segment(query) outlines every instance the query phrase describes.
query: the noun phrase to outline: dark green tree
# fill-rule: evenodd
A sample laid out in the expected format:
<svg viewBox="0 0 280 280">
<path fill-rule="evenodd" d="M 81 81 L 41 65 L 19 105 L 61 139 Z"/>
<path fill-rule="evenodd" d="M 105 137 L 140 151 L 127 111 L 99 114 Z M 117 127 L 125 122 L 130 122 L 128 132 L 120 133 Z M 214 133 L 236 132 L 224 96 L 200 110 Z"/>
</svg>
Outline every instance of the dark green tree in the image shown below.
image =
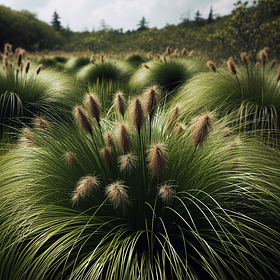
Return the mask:
<svg viewBox="0 0 280 280">
<path fill-rule="evenodd" d="M 58 31 L 60 30 L 61 26 L 61 22 L 59 20 L 60 18 L 56 11 L 55 11 L 53 15 L 53 19 L 51 23 L 54 28 Z"/>
<path fill-rule="evenodd" d="M 210 23 L 213 21 L 213 11 L 212 6 L 211 6 L 209 15 L 207 20 L 209 24 Z"/>
<path fill-rule="evenodd" d="M 136 30 L 147 30 L 149 28 L 147 24 L 149 23 L 149 21 L 148 23 L 143 15 L 142 20 L 140 20 L 140 22 L 136 25 L 140 27 Z"/>
</svg>

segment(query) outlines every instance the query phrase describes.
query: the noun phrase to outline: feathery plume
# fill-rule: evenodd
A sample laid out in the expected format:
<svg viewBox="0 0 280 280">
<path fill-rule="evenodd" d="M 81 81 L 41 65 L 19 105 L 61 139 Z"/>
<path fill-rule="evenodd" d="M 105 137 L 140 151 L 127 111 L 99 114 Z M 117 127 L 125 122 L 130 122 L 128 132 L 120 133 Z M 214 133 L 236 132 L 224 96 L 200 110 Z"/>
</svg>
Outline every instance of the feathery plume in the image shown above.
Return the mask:
<svg viewBox="0 0 280 280">
<path fill-rule="evenodd" d="M 48 129 L 50 126 L 49 122 L 43 118 L 38 116 L 34 119 L 34 128 L 39 129 Z"/>
<path fill-rule="evenodd" d="M 105 195 L 107 195 L 110 201 L 113 205 L 114 209 L 118 208 L 119 206 L 124 211 L 126 206 L 131 204 L 132 203 L 128 200 L 129 198 L 127 191 L 128 187 L 124 185 L 122 181 L 117 181 L 105 187 Z"/>
<path fill-rule="evenodd" d="M 134 98 L 131 102 L 129 109 L 130 116 L 132 121 L 132 123 L 136 128 L 139 135 L 141 128 L 144 123 L 145 118 L 141 103 L 139 97 L 134 97 Z"/>
<path fill-rule="evenodd" d="M 101 153 L 107 166 L 110 167 L 112 165 L 113 159 L 112 155 L 110 151 L 107 147 L 104 147 L 101 151 Z"/>
<path fill-rule="evenodd" d="M 121 123 L 119 128 L 117 132 L 117 133 L 119 144 L 122 150 L 126 153 L 128 153 L 130 148 L 132 144 L 131 136 L 128 129 L 124 123 Z"/>
<path fill-rule="evenodd" d="M 82 177 L 77 183 L 77 186 L 73 193 L 71 201 L 72 201 L 73 205 L 81 198 L 83 198 L 87 195 L 88 196 L 93 189 L 99 187 L 100 183 L 96 176 L 84 176 L 86 177 Z"/>
<path fill-rule="evenodd" d="M 78 106 L 77 105 L 74 109 L 73 114 L 76 122 L 78 126 L 79 126 L 87 133 L 92 133 L 92 124 L 90 120 L 87 116 L 85 112 L 82 107 Z"/>
<path fill-rule="evenodd" d="M 98 97 L 94 94 L 92 93 L 88 93 L 90 94 L 86 94 L 84 101 L 84 103 L 90 114 L 93 118 L 95 118 L 99 126 L 100 124 L 100 120 L 101 108 Z"/>
<path fill-rule="evenodd" d="M 76 157 L 73 153 L 69 152 L 66 152 L 64 158 L 65 156 L 65 159 L 69 166 L 74 166 L 78 164 L 78 161 Z"/>
<path fill-rule="evenodd" d="M 125 108 L 125 98 L 123 97 L 123 93 L 120 91 L 118 91 L 115 96 L 114 101 L 114 103 L 117 109 L 122 116 L 124 120 Z"/>
<path fill-rule="evenodd" d="M 179 124 L 175 127 L 174 131 L 177 135 L 181 134 L 185 129 L 185 128 L 184 124 Z"/>
<path fill-rule="evenodd" d="M 258 61 L 255 66 L 255 69 L 258 69 L 260 67 L 260 63 Z"/>
<path fill-rule="evenodd" d="M 29 70 L 30 66 L 30 60 L 28 60 L 25 67 L 25 73 L 27 74 Z"/>
<path fill-rule="evenodd" d="M 246 52 L 242 52 L 240 56 L 241 56 L 241 59 L 244 64 L 247 65 L 249 64 L 249 57 L 248 57 Z"/>
<path fill-rule="evenodd" d="M 149 151 L 148 157 L 149 167 L 152 171 L 158 178 L 159 179 L 162 174 L 166 164 L 166 149 L 164 145 L 162 144 L 153 144 L 150 150 Z"/>
<path fill-rule="evenodd" d="M 172 186 L 165 184 L 161 186 L 160 185 L 158 192 L 158 196 L 162 201 L 163 203 L 167 205 L 171 205 L 173 201 L 173 199 L 176 193 L 176 191 L 172 189 Z"/>
<path fill-rule="evenodd" d="M 172 112 L 170 116 L 167 121 L 167 128 L 176 120 L 179 114 L 179 106 L 177 105 Z"/>
<path fill-rule="evenodd" d="M 212 61 L 208 61 L 207 64 L 207 65 L 211 70 L 212 72 L 216 73 L 217 70 L 215 65 Z"/>
<path fill-rule="evenodd" d="M 27 127 L 26 127 L 22 129 L 22 134 L 19 140 L 21 141 L 19 142 L 26 143 L 32 143 L 37 142 L 37 141 L 36 137 L 32 135 L 30 129 Z"/>
<path fill-rule="evenodd" d="M 143 64 L 143 68 L 144 67 L 147 69 L 149 69 L 149 66 L 147 64 Z"/>
<path fill-rule="evenodd" d="M 37 76 L 40 72 L 42 68 L 42 64 L 41 64 L 37 67 L 36 72 Z"/>
<path fill-rule="evenodd" d="M 275 59 L 273 60 L 272 61 L 270 65 L 270 69 L 272 69 L 275 65 L 277 60 Z"/>
<path fill-rule="evenodd" d="M 138 157 L 136 155 L 129 153 L 126 154 L 121 156 L 120 156 L 118 160 L 120 171 L 129 172 L 129 174 L 132 170 L 132 169 L 136 167 L 138 162 Z"/>
<path fill-rule="evenodd" d="M 230 71 L 233 75 L 237 75 L 237 72 L 236 67 L 234 63 L 232 56 L 227 62 L 228 67 Z"/>
<path fill-rule="evenodd" d="M 193 49 L 191 52 L 190 50 L 189 57 L 191 57 L 194 53 Z"/>
<path fill-rule="evenodd" d="M 104 141 L 107 147 L 108 148 L 112 151 L 116 150 L 115 149 L 115 145 L 114 140 L 110 133 L 108 132 L 106 132 L 104 137 Z"/>
<path fill-rule="evenodd" d="M 149 115 L 150 121 L 151 122 L 156 112 L 157 106 L 158 103 L 161 95 L 161 91 L 160 90 L 156 85 L 153 85 L 149 87 L 148 86 L 147 90 L 143 93 L 144 107 L 146 114 Z"/>
<path fill-rule="evenodd" d="M 210 131 L 211 131 L 214 120 L 214 118 L 212 114 L 202 114 L 192 119 L 194 120 L 191 121 L 191 133 L 193 138 L 193 142 L 195 146 L 196 147 L 204 142 L 208 136 Z"/>
</svg>

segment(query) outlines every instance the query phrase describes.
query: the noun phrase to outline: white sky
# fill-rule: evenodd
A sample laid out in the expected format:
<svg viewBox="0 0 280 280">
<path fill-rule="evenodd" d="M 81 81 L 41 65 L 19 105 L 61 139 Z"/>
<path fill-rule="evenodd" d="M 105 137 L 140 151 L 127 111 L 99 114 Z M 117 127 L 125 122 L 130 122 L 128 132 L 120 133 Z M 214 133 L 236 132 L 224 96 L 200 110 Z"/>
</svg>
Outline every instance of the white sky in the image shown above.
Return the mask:
<svg viewBox="0 0 280 280">
<path fill-rule="evenodd" d="M 104 0 L 100 1 L 96 0 L 0 0 L 0 4 L 18 11 L 23 10 L 27 10 L 33 13 L 37 13 L 37 18 L 50 24 L 54 11 L 56 11 L 60 17 L 61 25 L 65 28 L 68 24 L 70 29 L 74 31 L 95 30 L 100 30 L 101 20 L 103 19 L 107 25 L 114 29 L 118 29 L 123 28 L 124 32 L 128 30 L 137 29 L 137 25 L 144 15 L 150 28 L 155 27 L 159 29 L 165 27 L 167 23 L 176 25 L 181 22 L 180 18 L 189 16 L 192 21 L 198 9 L 203 17 L 207 18 L 209 14 L 211 5 L 213 8 L 213 14 L 226 15 L 231 13 L 237 0 Z"/>
</svg>

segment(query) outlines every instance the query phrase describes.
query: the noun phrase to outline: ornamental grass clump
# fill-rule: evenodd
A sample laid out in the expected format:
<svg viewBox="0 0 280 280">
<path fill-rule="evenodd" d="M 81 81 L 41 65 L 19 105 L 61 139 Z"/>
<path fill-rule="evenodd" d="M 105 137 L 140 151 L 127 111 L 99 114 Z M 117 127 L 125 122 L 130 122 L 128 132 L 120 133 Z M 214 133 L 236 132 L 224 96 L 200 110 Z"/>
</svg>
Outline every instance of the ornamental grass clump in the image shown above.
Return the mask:
<svg viewBox="0 0 280 280">
<path fill-rule="evenodd" d="M 201 71 L 203 71 L 203 67 L 199 60 L 191 59 L 185 60 L 179 59 L 167 59 L 165 64 L 158 61 L 151 61 L 144 64 L 148 67 L 142 67 L 135 71 L 135 72 L 129 80 L 129 84 L 133 91 L 141 91 L 151 83 L 156 83 L 163 87 L 164 89 L 169 91 L 176 90 L 183 84 L 193 77 Z"/>
<path fill-rule="evenodd" d="M 87 108 L 76 105 L 75 110 L 78 115 L 83 111 L 92 124 L 91 133 L 87 133 L 80 122 L 66 114 L 62 121 L 53 121 L 51 127 L 45 130 L 29 127 L 29 133 L 37 140 L 25 145 L 19 145 L 0 158 L 1 221 L 0 260 L 0 279 L 132 279 L 273 279 L 278 278 L 280 254 L 279 246 L 280 180 L 278 171 L 280 156 L 279 152 L 253 139 L 248 139 L 245 134 L 224 136 L 224 128 L 235 130 L 225 119 L 215 120 L 210 113 L 205 113 L 191 123 L 184 122 L 180 137 L 174 132 L 182 111 L 180 110 L 174 124 L 166 127 L 170 112 L 164 108 L 157 108 L 151 122 L 147 115 L 139 133 L 132 130 L 133 121 L 127 113 L 124 120 L 112 119 L 103 115 L 100 121 L 101 131 Z M 200 131 L 198 145 L 194 145 L 193 125 Z M 66 160 L 69 155 L 75 155 L 76 164 L 72 165 Z M 116 114 L 118 109 L 112 106 Z M 110 161 L 106 158 L 110 152 Z M 150 124 L 152 134 L 150 138 Z"/>
<path fill-rule="evenodd" d="M 206 109 L 211 111 L 216 110 L 219 116 L 224 116 L 229 114 L 235 122 L 240 124 L 240 129 L 254 132 L 263 135 L 263 139 L 269 140 L 271 134 L 276 135 L 279 128 L 280 118 L 280 104 L 279 100 L 280 93 L 278 81 L 279 79 L 276 67 L 271 67 L 267 60 L 267 53 L 263 49 L 261 59 L 261 68 L 256 69 L 250 62 L 246 54 L 242 53 L 243 63 L 237 67 L 231 57 L 227 62 L 228 70 L 224 68 L 218 68 L 220 76 L 212 73 L 203 73 L 195 78 L 187 85 L 181 88 L 178 94 L 172 102 L 171 106 L 179 102 L 182 106 L 181 120 L 189 121 L 194 112 L 202 113 Z M 277 62 L 273 61 L 274 66 Z"/>
</svg>

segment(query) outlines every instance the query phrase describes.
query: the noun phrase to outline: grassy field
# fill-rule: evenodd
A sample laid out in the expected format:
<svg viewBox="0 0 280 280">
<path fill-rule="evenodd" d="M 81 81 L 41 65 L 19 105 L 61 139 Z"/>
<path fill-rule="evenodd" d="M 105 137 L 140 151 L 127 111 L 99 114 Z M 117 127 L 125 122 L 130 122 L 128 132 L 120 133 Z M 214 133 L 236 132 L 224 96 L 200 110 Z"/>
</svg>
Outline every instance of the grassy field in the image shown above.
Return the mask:
<svg viewBox="0 0 280 280">
<path fill-rule="evenodd" d="M 134 52 L 129 54 L 81 53 L 77 54 L 55 53 L 41 56 L 19 50 L 12 56 L 4 56 L 0 72 L 0 192 L 0 279 L 41 279 L 278 279 L 280 275 L 280 160 L 279 139 L 280 103 L 280 68 L 277 62 L 268 60 L 269 50 L 261 50 L 257 65 L 244 52 L 238 62 L 232 58 L 217 65 L 201 57 L 201 53 L 186 50 L 156 55 Z"/>
</svg>

